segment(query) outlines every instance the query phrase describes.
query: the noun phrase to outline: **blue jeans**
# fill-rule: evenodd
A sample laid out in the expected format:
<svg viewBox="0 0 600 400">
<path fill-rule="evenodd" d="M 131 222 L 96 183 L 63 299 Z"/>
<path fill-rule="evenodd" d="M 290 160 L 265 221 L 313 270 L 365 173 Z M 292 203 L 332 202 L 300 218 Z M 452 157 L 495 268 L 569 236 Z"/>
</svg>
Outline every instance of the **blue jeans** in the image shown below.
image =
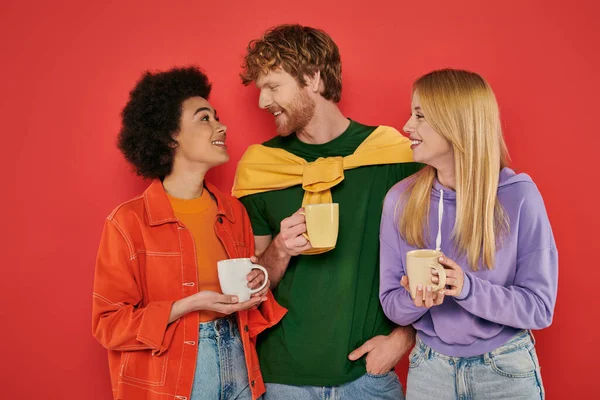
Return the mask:
<svg viewBox="0 0 600 400">
<path fill-rule="evenodd" d="M 197 361 L 192 391 L 191 400 L 222 400 L 229 399 L 244 400 L 252 398 L 242 344 L 236 322 L 233 316 L 199 324 L 199 333 Z"/>
<path fill-rule="evenodd" d="M 336 386 L 321 387 L 315 386 L 298 386 L 270 383 L 266 383 L 266 392 L 262 400 L 366 400 L 370 399 L 385 400 L 403 400 L 404 398 L 402 387 L 395 372 L 392 371 L 386 374 L 380 375 L 366 374 L 359 378 L 351 382 Z"/>
<path fill-rule="evenodd" d="M 407 400 L 426 400 L 430 399 L 443 400 L 480 400 L 508 399 L 515 400 L 544 399 L 544 390 L 541 378 L 539 364 L 531 334 L 527 331 L 522 331 L 504 345 L 491 352 L 479 356 L 469 357 L 452 357 L 441 354 L 427 346 L 417 336 L 417 342 L 409 357 L 409 369 L 406 396 Z"/>
</svg>

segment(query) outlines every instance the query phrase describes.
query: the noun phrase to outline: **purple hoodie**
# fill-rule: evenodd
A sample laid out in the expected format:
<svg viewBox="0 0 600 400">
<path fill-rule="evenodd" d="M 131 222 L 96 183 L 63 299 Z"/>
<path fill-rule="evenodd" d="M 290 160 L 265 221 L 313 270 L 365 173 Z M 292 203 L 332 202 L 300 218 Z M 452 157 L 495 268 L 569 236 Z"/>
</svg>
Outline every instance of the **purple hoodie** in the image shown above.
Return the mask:
<svg viewBox="0 0 600 400">
<path fill-rule="evenodd" d="M 463 268 L 466 281 L 459 297 L 446 296 L 442 304 L 429 309 L 415 306 L 409 294 L 399 283 L 405 273 L 406 252 L 415 249 L 400 237 L 396 205 L 407 185 L 407 180 L 400 181 L 388 193 L 385 200 L 380 233 L 381 276 L 380 287 L 380 299 L 384 312 L 391 321 L 403 326 L 412 324 L 423 342 L 433 349 L 448 356 L 465 357 L 483 354 L 501 346 L 522 329 L 540 329 L 551 325 L 557 292 L 558 272 L 558 255 L 550 224 L 541 195 L 529 176 L 504 168 L 500 173 L 498 197 L 509 218 L 510 232 L 503 240 L 496 254 L 494 267 L 490 270 L 480 265 L 477 272 L 472 271 L 465 257 L 457 255 L 451 235 L 456 215 L 456 193 L 435 180 L 430 204 L 428 248 L 434 248 L 438 229 L 438 203 L 443 189 L 442 243 L 441 248 L 443 253 Z"/>
</svg>

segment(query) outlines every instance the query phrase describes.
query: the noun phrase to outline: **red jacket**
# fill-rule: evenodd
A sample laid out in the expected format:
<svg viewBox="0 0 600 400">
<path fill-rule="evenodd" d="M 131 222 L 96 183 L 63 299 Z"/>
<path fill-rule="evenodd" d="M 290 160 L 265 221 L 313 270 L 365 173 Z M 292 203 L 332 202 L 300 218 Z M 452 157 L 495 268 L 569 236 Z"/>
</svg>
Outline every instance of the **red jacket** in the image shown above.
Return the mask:
<svg viewBox="0 0 600 400">
<path fill-rule="evenodd" d="M 174 302 L 197 292 L 198 284 L 197 262 L 192 234 L 175 216 L 161 182 L 155 179 L 143 194 L 117 207 L 106 220 L 97 258 L 95 275 L 92 316 L 93 335 L 107 350 L 114 399 L 169 399 L 186 400 L 190 398 L 196 365 L 199 321 L 198 313 L 193 311 L 168 325 L 171 307 Z M 248 215 L 239 201 L 218 191 L 215 187 L 207 183 L 206 187 L 216 199 L 218 208 L 215 229 L 230 258 L 249 257 L 254 254 L 254 239 Z M 269 290 L 265 302 L 257 309 L 237 312 L 237 320 L 243 344 L 253 399 L 259 397 L 265 390 L 255 347 L 257 334 L 280 321 L 286 310 L 277 303 Z"/>
</svg>

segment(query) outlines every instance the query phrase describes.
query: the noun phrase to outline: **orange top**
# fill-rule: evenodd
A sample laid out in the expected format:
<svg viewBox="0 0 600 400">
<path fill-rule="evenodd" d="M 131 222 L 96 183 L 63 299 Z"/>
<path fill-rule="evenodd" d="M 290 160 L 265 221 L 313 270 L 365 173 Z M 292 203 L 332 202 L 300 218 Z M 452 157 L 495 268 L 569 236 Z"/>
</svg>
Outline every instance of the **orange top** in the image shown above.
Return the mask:
<svg viewBox="0 0 600 400">
<path fill-rule="evenodd" d="M 200 197 L 189 200 L 181 199 L 168 195 L 169 200 L 173 208 L 175 216 L 188 228 L 193 237 L 196 249 L 196 254 L 198 273 L 198 291 L 208 290 L 222 293 L 219 282 L 218 275 L 217 262 L 228 258 L 226 251 L 215 231 L 214 227 L 217 216 L 217 204 L 205 188 Z M 225 315 L 209 310 L 199 310 L 200 323 L 215 320 Z"/>
</svg>

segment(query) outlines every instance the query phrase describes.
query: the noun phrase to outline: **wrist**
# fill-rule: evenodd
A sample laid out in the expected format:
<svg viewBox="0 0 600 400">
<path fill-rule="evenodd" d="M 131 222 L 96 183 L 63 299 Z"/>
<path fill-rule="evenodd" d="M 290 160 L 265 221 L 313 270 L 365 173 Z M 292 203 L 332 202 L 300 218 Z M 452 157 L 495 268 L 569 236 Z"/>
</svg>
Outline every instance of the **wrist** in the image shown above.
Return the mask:
<svg viewBox="0 0 600 400">
<path fill-rule="evenodd" d="M 202 309 L 201 305 L 198 300 L 196 296 L 192 295 L 179 300 L 175 302 L 175 306 L 176 304 L 180 310 L 185 314 Z"/>
<path fill-rule="evenodd" d="M 463 273 L 463 285 L 461 291 L 455 298 L 457 300 L 464 300 L 469 295 L 471 287 L 471 282 L 468 274 L 467 273 Z"/>
<path fill-rule="evenodd" d="M 280 232 L 275 238 L 272 243 L 273 245 L 273 249 L 275 253 L 276 256 L 281 259 L 289 256 L 287 252 L 287 248 L 285 245 L 284 239 L 282 237 Z"/>
<path fill-rule="evenodd" d="M 415 331 L 413 327 L 411 326 L 398 326 L 391 332 L 390 336 L 391 336 L 398 340 L 403 341 L 404 341 L 410 344 L 414 343 L 415 339 Z"/>
<path fill-rule="evenodd" d="M 169 323 L 170 323 L 180 318 L 188 313 L 192 311 L 191 306 L 191 302 L 188 296 L 188 298 L 181 299 L 172 303 L 171 310 L 169 318 Z"/>
</svg>

